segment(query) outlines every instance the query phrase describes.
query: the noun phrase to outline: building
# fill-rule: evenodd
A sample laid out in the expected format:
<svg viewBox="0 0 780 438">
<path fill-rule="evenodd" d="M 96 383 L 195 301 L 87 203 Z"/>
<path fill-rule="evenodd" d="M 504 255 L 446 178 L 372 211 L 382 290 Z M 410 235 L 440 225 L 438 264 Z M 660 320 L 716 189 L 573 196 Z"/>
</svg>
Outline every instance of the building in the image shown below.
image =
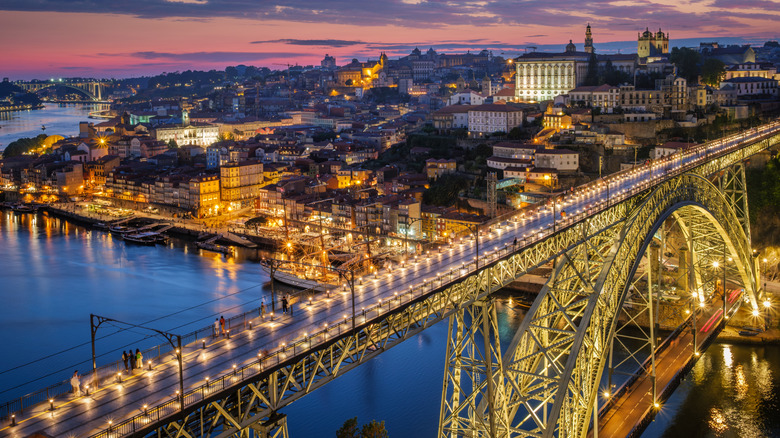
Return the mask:
<svg viewBox="0 0 780 438">
<path fill-rule="evenodd" d="M 569 96 L 571 104 L 593 108 L 600 108 L 602 112 L 609 113 L 618 105 L 620 88 L 616 86 L 605 84 L 598 86 L 581 86 L 574 89 L 569 92 Z"/>
<path fill-rule="evenodd" d="M 157 127 L 153 130 L 156 140 L 168 143 L 172 140 L 179 145 L 188 145 L 209 146 L 219 140 L 219 126 L 203 123 L 194 123 L 187 125 L 165 125 Z"/>
<path fill-rule="evenodd" d="M 485 104 L 476 106 L 471 106 L 468 111 L 468 125 L 469 135 L 474 136 L 480 136 L 497 132 L 502 132 L 507 133 L 516 127 L 522 126 L 523 120 L 523 110 L 508 104 L 502 103 Z"/>
<path fill-rule="evenodd" d="M 189 204 L 190 209 L 196 217 L 201 218 L 211 216 L 218 214 L 220 205 L 220 177 L 217 175 L 200 175 L 189 180 Z"/>
<path fill-rule="evenodd" d="M 755 52 L 750 45 L 732 45 L 720 47 L 718 43 L 700 43 L 699 51 L 704 58 L 712 58 L 717 59 L 728 65 L 752 63 L 756 63 L 756 57 Z"/>
<path fill-rule="evenodd" d="M 555 169 L 560 172 L 576 172 L 579 168 L 579 153 L 565 149 L 541 149 L 536 151 L 535 156 L 534 165 L 538 168 L 548 168 Z"/>
<path fill-rule="evenodd" d="M 120 157 L 113 155 L 106 155 L 86 164 L 84 167 L 84 179 L 91 187 L 104 187 L 106 183 L 106 178 L 114 168 L 120 165 Z"/>
<path fill-rule="evenodd" d="M 457 168 L 457 164 L 455 159 L 435 159 L 431 158 L 426 160 L 425 170 L 429 180 L 436 180 L 440 176 L 449 173 L 455 172 Z"/>
<path fill-rule="evenodd" d="M 680 151 L 683 151 L 689 148 L 696 146 L 696 143 L 690 143 L 682 142 L 670 141 L 658 146 L 653 149 L 651 155 L 652 159 L 657 159 L 672 155 Z"/>
<path fill-rule="evenodd" d="M 587 53 L 594 53 L 593 42 L 591 27 L 588 22 L 586 29 L 586 34 L 584 44 L 584 51 Z"/>
<path fill-rule="evenodd" d="M 774 97 L 778 96 L 778 80 L 760 77 L 735 77 L 721 82 L 721 90 L 729 86 L 735 93 L 737 98 L 751 96 L 770 96 Z"/>
<path fill-rule="evenodd" d="M 537 52 L 527 53 L 515 59 L 515 93 L 517 101 L 536 102 L 554 99 L 558 95 L 565 94 L 583 83 L 587 73 L 590 53 L 571 51 L 572 46 L 567 46 L 568 51 L 561 53 L 547 53 Z"/>
<path fill-rule="evenodd" d="M 468 129 L 468 111 L 471 106 L 469 105 L 450 105 L 433 112 L 431 116 L 434 128 L 442 132 L 447 133 L 456 129 Z"/>
<path fill-rule="evenodd" d="M 650 32 L 648 27 L 642 34 L 638 34 L 638 39 L 637 54 L 639 58 L 658 57 L 665 55 L 669 53 L 669 34 L 664 34 L 660 27 L 657 33 Z"/>
<path fill-rule="evenodd" d="M 263 164 L 259 162 L 247 161 L 236 163 L 228 163 L 220 167 L 221 201 L 229 207 L 235 209 L 254 204 L 254 200 L 258 195 L 260 187 L 263 185 Z"/>
</svg>

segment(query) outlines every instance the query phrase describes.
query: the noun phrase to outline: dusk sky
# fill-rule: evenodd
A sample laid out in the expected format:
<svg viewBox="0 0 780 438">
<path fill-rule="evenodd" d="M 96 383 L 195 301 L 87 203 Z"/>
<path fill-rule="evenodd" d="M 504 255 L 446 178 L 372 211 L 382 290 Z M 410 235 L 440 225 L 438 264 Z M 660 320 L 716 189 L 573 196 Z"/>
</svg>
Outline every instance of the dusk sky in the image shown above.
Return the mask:
<svg viewBox="0 0 780 438">
<path fill-rule="evenodd" d="M 743 41 L 757 43 L 780 37 L 780 0 L 670 0 L 642 1 L 620 0 L 469 1 L 413 0 L 356 1 L 346 0 L 289 0 L 282 2 L 249 0 L 1 0 L 0 5 L 0 36 L 2 43 L 0 76 L 20 79 L 78 76 L 93 77 L 125 77 L 193 69 L 223 69 L 228 65 L 242 64 L 284 69 L 277 63 L 318 64 L 326 53 L 336 56 L 339 65 L 354 57 L 364 60 L 385 51 L 391 58 L 406 54 L 415 46 L 449 52 L 489 49 L 496 55 L 517 56 L 528 46 L 538 46 L 542 50 L 561 50 L 570 38 L 581 47 L 585 24 L 592 24 L 597 53 L 601 42 L 626 42 L 601 46 L 604 53 L 620 48 L 635 52 L 636 33 L 648 27 L 671 32 L 671 46 L 694 43 L 686 39 L 715 40 L 719 37 L 740 37 Z"/>
</svg>

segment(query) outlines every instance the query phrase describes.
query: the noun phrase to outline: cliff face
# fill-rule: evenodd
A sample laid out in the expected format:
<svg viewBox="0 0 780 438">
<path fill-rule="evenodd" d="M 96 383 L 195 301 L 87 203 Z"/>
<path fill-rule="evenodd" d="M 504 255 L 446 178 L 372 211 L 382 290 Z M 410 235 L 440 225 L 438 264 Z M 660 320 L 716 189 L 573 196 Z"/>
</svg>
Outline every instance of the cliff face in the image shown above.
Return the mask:
<svg viewBox="0 0 780 438">
<path fill-rule="evenodd" d="M 778 278 L 778 264 L 780 260 L 780 159 L 776 156 L 766 162 L 765 166 L 747 170 L 748 196 L 750 215 L 752 245 L 754 249 L 761 251 L 761 259 L 767 258 L 766 274 L 769 279 L 773 280 Z"/>
</svg>

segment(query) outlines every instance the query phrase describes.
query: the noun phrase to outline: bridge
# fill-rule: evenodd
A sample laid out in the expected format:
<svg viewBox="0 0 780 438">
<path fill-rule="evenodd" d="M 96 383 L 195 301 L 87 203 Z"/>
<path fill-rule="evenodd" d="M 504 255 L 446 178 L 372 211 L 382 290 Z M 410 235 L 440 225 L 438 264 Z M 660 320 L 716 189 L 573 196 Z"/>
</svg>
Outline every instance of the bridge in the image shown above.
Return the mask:
<svg viewBox="0 0 780 438">
<path fill-rule="evenodd" d="M 13 83 L 20 87 L 25 91 L 33 93 L 46 89 L 54 87 L 65 87 L 79 92 L 84 95 L 90 100 L 98 102 L 103 101 L 103 94 L 107 83 L 94 79 L 61 79 L 55 80 L 53 79 L 49 81 L 17 81 Z"/>
<path fill-rule="evenodd" d="M 707 143 L 576 188 L 556 197 L 547 205 L 524 209 L 496 218 L 448 244 L 363 277 L 344 272 L 339 290 L 310 296 L 295 305 L 295 316 L 276 313 L 260 316 L 255 310 L 228 321 L 228 336 L 214 337 L 211 327 L 184 336 L 165 334 L 169 342 L 145 353 L 143 368 L 127 374 L 119 364 L 101 364 L 87 383 L 89 395 L 79 397 L 54 391 L 0 406 L 2 433 L 10 437 L 25 437 L 36 430 L 58 436 L 92 437 L 288 436 L 282 408 L 430 326 L 448 319 L 447 345 L 438 434 L 443 437 L 584 437 L 591 430 L 591 416 L 605 422 L 608 415 L 597 416 L 599 395 L 612 389 L 608 381 L 622 369 L 611 353 L 632 340 L 635 346 L 625 357 L 636 361 L 644 371 L 641 382 L 650 382 L 650 398 L 637 398 L 641 413 L 657 407 L 663 395 L 655 390 L 667 363 L 671 368 L 681 361 L 666 361 L 673 351 L 688 364 L 707 344 L 693 339 L 692 346 L 682 352 L 673 346 L 684 345 L 691 334 L 681 328 L 660 344 L 654 329 L 660 290 L 656 288 L 665 248 L 680 245 L 675 261 L 679 263 L 681 294 L 690 305 L 685 323 L 693 327 L 721 325 L 743 300 L 756 313 L 762 299 L 756 262 L 750 247 L 744 161 L 780 143 L 780 121 Z M 553 262 L 554 270 L 509 345 L 500 345 L 492 293 L 537 267 Z M 717 280 L 744 288 L 744 298 L 723 292 L 719 302 Z M 673 245 L 665 237 L 674 230 L 681 237 Z M 637 324 L 639 314 L 646 318 L 646 324 Z M 648 388 L 646 383 L 629 385 L 635 388 Z"/>
</svg>

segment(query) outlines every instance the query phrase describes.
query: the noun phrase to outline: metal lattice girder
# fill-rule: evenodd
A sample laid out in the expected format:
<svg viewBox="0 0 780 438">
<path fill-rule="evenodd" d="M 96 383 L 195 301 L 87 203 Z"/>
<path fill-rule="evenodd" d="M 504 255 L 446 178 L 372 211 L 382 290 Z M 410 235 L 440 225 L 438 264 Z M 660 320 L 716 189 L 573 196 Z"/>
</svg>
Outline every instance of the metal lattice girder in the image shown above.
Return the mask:
<svg viewBox="0 0 780 438">
<path fill-rule="evenodd" d="M 586 287 L 593 263 L 601 263 L 594 252 L 600 245 L 595 236 L 601 233 L 614 233 L 614 227 L 626 220 L 646 194 L 642 194 L 610 206 L 500 260 L 481 267 L 479 272 L 464 278 L 456 271 L 442 275 L 440 288 L 429 292 L 398 309 L 371 319 L 353 330 L 349 330 L 286 359 L 277 365 L 259 370 L 256 375 L 237 380 L 233 386 L 204 394 L 201 402 L 188 401 L 185 410 L 168 417 L 151 420 L 145 427 L 140 427 L 132 436 L 180 436 L 225 437 L 237 435 L 270 419 L 272 414 L 286 405 L 391 347 L 449 316 L 459 309 L 485 297 L 524 274 L 564 253 L 568 253 L 571 260 L 564 260 L 569 274 L 578 273 L 582 278 L 561 279 L 556 284 L 557 289 L 569 304 L 551 303 L 544 309 L 551 312 L 542 320 L 560 322 L 559 326 L 552 325 L 545 339 L 566 338 L 562 333 L 576 326 L 579 330 L 570 344 L 578 350 L 583 343 L 590 355 L 604 350 L 604 336 L 596 341 L 595 334 L 582 334 L 583 321 L 603 320 L 602 313 L 617 306 L 609 294 L 596 300 L 588 298 L 588 289 L 576 290 L 578 284 Z M 710 175 L 780 142 L 780 135 L 776 135 L 715 158 L 692 170 L 700 175 Z M 577 399 L 580 410 L 592 388 L 595 378 L 588 368 L 578 368 L 583 384 L 583 396 Z M 561 346 L 550 346 L 545 352 L 557 364 L 564 353 Z M 564 415 L 567 430 L 574 424 L 582 424 L 583 416 Z M 519 396 L 514 388 L 520 386 L 506 382 L 507 395 Z M 556 423 L 552 416 L 555 410 L 547 409 L 548 418 Z M 515 380 L 523 373 L 519 371 L 507 381 Z M 564 369 L 564 374 L 571 380 L 571 372 Z M 568 403 L 559 410 L 572 410 Z M 496 409 L 504 409 L 504 400 L 496 400 L 502 404 Z M 508 374 L 505 354 L 503 368 Z M 564 310 L 554 312 L 554 305 Z M 592 365 L 601 367 L 600 360 Z M 100 438 L 112 433 L 95 435 Z M 601 291 L 598 285 L 590 289 Z M 582 254 L 595 256 L 592 260 Z M 557 382 L 568 381 L 559 377 Z"/>
<path fill-rule="evenodd" d="M 501 350 L 498 334 L 498 322 L 494 300 L 489 298 L 477 301 L 455 312 L 449 319 L 447 350 L 448 363 L 445 368 L 439 424 L 439 436 L 462 437 L 497 437 L 497 430 L 506 430 L 508 426 L 504 409 L 499 409 L 494 403 L 503 399 L 503 373 L 501 369 Z"/>
<path fill-rule="evenodd" d="M 430 326 L 448 317 L 456 311 L 484 298 L 530 271 L 550 261 L 559 254 L 581 246 L 589 235 L 597 234 L 623 220 L 639 199 L 635 198 L 618 204 L 587 219 L 562 230 L 498 261 L 488 264 L 478 272 L 460 279 L 458 270 L 441 275 L 442 287 L 432 291 L 391 313 L 384 314 L 309 350 L 288 359 L 275 367 L 259 370 L 257 375 L 238 380 L 233 387 L 203 395 L 203 402 L 190 404 L 181 415 L 153 422 L 138 432 L 138 436 L 155 436 L 158 431 L 183 429 L 193 436 L 214 437 L 227 437 L 268 419 L 271 414 L 353 368 Z M 215 403 L 222 407 L 217 409 Z"/>
<path fill-rule="evenodd" d="M 739 220 L 721 192 L 704 178 L 689 173 L 662 183 L 634 210 L 626 221 L 588 240 L 585 248 L 568 252 L 533 305 L 504 357 L 506 401 L 511 425 L 510 436 L 579 437 L 587 433 L 593 401 L 598 391 L 597 386 L 606 361 L 606 353 L 620 309 L 644 252 L 665 219 L 680 208 L 690 208 L 695 216 L 709 218 L 728 242 L 743 276 L 750 276 L 750 249 Z M 755 301 L 755 288 L 748 291 Z"/>
<path fill-rule="evenodd" d="M 721 190 L 732 205 L 749 241 L 751 236 L 749 223 L 750 224 L 748 208 L 747 188 L 745 166 L 743 162 L 738 162 L 724 170 L 719 180 Z"/>
</svg>

